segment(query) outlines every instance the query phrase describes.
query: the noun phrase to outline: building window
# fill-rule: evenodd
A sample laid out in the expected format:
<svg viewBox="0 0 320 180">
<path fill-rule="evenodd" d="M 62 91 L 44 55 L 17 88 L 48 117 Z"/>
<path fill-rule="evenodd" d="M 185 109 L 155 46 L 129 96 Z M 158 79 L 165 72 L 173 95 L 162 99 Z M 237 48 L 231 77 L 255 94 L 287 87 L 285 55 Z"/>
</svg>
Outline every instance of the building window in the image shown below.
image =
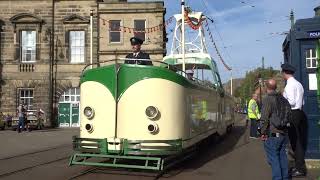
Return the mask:
<svg viewBox="0 0 320 180">
<path fill-rule="evenodd" d="M 309 68 L 316 68 L 317 66 L 317 56 L 318 56 L 315 49 L 309 49 L 307 50 L 306 51 L 306 67 Z"/>
<path fill-rule="evenodd" d="M 80 88 L 76 87 L 78 88 L 71 88 L 65 91 L 60 97 L 59 102 L 79 102 L 80 100 Z"/>
<path fill-rule="evenodd" d="M 36 31 L 21 31 L 21 55 L 22 53 L 21 59 L 22 57 L 21 62 L 35 62 L 36 60 Z"/>
<path fill-rule="evenodd" d="M 145 38 L 145 34 L 146 35 L 145 31 L 146 25 L 146 20 L 134 20 L 134 33 L 135 37 L 137 37 L 143 40 L 144 42 Z"/>
<path fill-rule="evenodd" d="M 121 22 L 120 20 L 110 20 L 109 23 L 110 27 L 109 32 L 110 30 L 110 42 L 113 43 L 117 43 L 121 42 L 120 26 Z"/>
<path fill-rule="evenodd" d="M 33 89 L 27 88 L 21 88 L 23 89 L 18 89 L 19 97 L 18 97 L 20 102 L 23 102 L 26 106 L 27 104 L 27 109 L 30 110 L 33 108 Z"/>
<path fill-rule="evenodd" d="M 83 63 L 85 59 L 85 32 L 83 31 L 72 31 L 68 32 L 70 33 L 69 39 L 70 45 L 70 62 L 73 63 Z"/>
</svg>

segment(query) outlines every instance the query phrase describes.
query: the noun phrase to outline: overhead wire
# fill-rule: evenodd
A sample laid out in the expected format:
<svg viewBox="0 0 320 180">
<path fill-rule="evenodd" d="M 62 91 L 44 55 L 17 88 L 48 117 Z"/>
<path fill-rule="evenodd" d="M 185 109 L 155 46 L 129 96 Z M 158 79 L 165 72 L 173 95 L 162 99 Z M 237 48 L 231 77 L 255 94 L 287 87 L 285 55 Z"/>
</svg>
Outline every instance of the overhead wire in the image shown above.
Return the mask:
<svg viewBox="0 0 320 180">
<path fill-rule="evenodd" d="M 217 46 L 213 39 L 212 34 L 210 30 L 209 26 L 208 24 L 207 30 L 209 30 L 208 32 L 214 47 L 218 56 L 226 68 L 227 69 L 230 71 L 232 68 L 228 66 L 222 57 L 220 52 L 219 51 Z M 215 27 L 217 33 L 224 48 L 222 48 L 226 51 L 224 51 L 227 55 L 232 62 L 232 59 L 229 53 L 226 49 L 225 47 L 227 47 L 224 42 L 222 37 L 217 27 L 213 18 L 209 17 L 207 17 L 214 26 L 214 29 Z M 209 11 L 207 7 L 208 7 L 208 3 L 204 0 L 201 0 L 201 1 L 204 5 L 205 13 L 206 11 L 209 15 L 209 12 L 207 11 Z M 208 23 L 207 20 L 206 23 Z"/>
<path fill-rule="evenodd" d="M 249 1 L 240 1 L 240 3 L 241 3 L 254 8 L 255 6 L 250 3 L 247 2 Z"/>
<path fill-rule="evenodd" d="M 222 57 L 220 52 L 219 51 L 219 50 L 214 40 L 208 24 L 208 22 L 209 21 L 205 20 L 205 24 L 206 22 L 205 26 L 207 31 L 208 31 L 210 39 L 212 43 L 214 48 L 215 48 L 216 52 L 216 53 L 218 56 L 220 60 L 224 66 L 228 71 L 230 71 L 233 69 L 229 66 L 228 66 Z"/>
</svg>

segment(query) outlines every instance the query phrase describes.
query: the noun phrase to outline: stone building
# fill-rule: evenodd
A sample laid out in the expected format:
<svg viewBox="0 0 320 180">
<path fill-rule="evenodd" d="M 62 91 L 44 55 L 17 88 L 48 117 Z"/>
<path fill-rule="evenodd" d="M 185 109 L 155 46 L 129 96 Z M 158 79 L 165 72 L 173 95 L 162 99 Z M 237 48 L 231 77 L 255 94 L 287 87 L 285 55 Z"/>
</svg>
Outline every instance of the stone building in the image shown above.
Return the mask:
<svg viewBox="0 0 320 180">
<path fill-rule="evenodd" d="M 165 36 L 165 32 L 162 28 L 164 23 L 164 16 L 165 10 L 162 2 L 153 3 L 141 2 L 134 3 L 99 3 L 98 7 L 100 24 L 99 29 L 99 58 L 101 61 L 125 57 L 131 47 L 129 40 L 133 36 L 137 36 L 145 41 L 141 49 L 150 54 L 150 58 L 154 60 L 161 60 L 165 54 L 165 44 L 164 40 Z"/>
<path fill-rule="evenodd" d="M 84 67 L 90 63 L 91 45 L 90 13 L 92 9 L 92 48 L 92 55 L 93 63 L 103 60 L 123 57 L 131 50 L 129 38 L 135 34 L 126 32 L 122 29 L 108 27 L 109 24 L 131 27 L 138 29 L 139 35 L 144 34 L 146 44 L 143 48 L 151 54 L 151 58 L 162 59 L 164 52 L 164 41 L 163 30 L 156 33 L 145 33 L 148 27 L 163 22 L 165 10 L 162 2 L 129 2 L 123 0 L 19 0 L 1 0 L 0 5 L 0 45 L 0 110 L 5 114 L 15 114 L 18 103 L 22 101 L 27 104 L 29 110 L 43 109 L 50 120 L 52 126 L 79 126 L 79 105 L 80 95 L 79 82 L 81 73 Z M 101 18 L 111 21 L 106 26 L 102 24 Z"/>
</svg>

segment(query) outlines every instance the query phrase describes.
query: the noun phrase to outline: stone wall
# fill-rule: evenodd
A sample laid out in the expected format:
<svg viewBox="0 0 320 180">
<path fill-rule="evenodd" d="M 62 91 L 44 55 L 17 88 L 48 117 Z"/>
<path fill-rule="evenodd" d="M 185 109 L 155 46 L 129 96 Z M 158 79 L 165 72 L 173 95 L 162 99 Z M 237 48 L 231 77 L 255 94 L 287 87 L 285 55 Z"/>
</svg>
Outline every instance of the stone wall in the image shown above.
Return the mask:
<svg viewBox="0 0 320 180">
<path fill-rule="evenodd" d="M 121 0 L 118 1 L 76 0 L 0 0 L 0 25 L 1 29 L 0 38 L 0 111 L 6 113 L 15 114 L 19 99 L 18 88 L 29 88 L 33 89 L 33 109 L 41 108 L 46 112 L 50 112 L 50 92 L 53 92 L 54 99 L 53 102 L 56 107 L 60 96 L 66 90 L 70 88 L 79 87 L 81 73 L 84 67 L 90 63 L 90 10 L 93 10 L 93 62 L 101 61 L 116 58 L 123 57 L 132 50 L 129 41 L 133 34 L 126 33 L 122 35 L 122 42 L 116 45 L 108 43 L 108 27 L 101 24 L 100 17 L 107 19 L 111 19 L 120 18 L 124 22 L 126 26 L 133 27 L 133 19 L 146 19 L 148 28 L 163 23 L 165 10 L 162 2 L 152 2 L 146 3 L 136 2 L 134 3 Z M 71 63 L 69 56 L 70 51 L 68 34 L 70 30 L 81 30 L 85 31 L 85 62 L 81 63 Z M 20 34 L 21 30 L 32 30 L 36 31 L 36 61 L 29 63 L 22 63 L 20 49 Z M 158 31 L 147 35 L 147 40 L 142 49 L 149 53 L 152 59 L 161 60 L 165 52 L 164 31 Z M 52 76 L 52 83 L 54 87 L 50 91 L 50 73 Z M 51 59 L 53 59 L 52 65 L 52 69 L 50 69 Z M 53 53 L 49 50 L 53 47 Z M 54 26 L 51 25 L 54 20 Z"/>
<path fill-rule="evenodd" d="M 97 59 L 96 53 L 97 41 L 97 25 L 96 20 L 97 10 L 97 4 L 95 0 L 66 1 L 67 0 L 56 1 L 53 9 L 52 0 L 21 0 L 13 1 L 10 0 L 6 1 L 0 1 L 0 19 L 5 23 L 2 27 L 1 40 L 1 55 L 0 60 L 2 65 L 1 82 L 0 110 L 5 113 L 15 113 L 18 101 L 18 88 L 32 88 L 34 93 L 33 104 L 34 109 L 42 108 L 48 113 L 49 103 L 49 90 L 50 54 L 50 47 L 53 43 L 50 40 L 52 29 L 52 11 L 54 10 L 54 50 L 53 77 L 57 88 L 52 89 L 56 92 L 54 96 L 58 99 L 60 94 L 67 88 L 79 86 L 79 80 L 80 74 L 83 68 L 89 62 L 90 48 L 89 50 L 90 36 L 89 32 L 90 28 L 90 11 L 92 8 L 94 15 L 93 32 L 93 55 L 93 59 Z M 19 34 L 20 30 L 36 30 L 37 48 L 37 55 L 36 62 L 27 65 L 21 62 L 20 58 L 17 54 L 19 51 Z M 86 43 L 85 62 L 78 64 L 72 64 L 69 59 L 67 39 L 66 34 L 70 30 L 85 30 Z M 36 23 L 39 18 L 43 23 Z"/>
<path fill-rule="evenodd" d="M 146 20 L 146 28 L 153 27 L 163 23 L 164 19 L 165 10 L 162 2 L 147 3 L 143 2 L 136 2 L 124 3 L 118 2 L 120 3 L 100 3 L 98 11 L 99 11 L 99 21 L 100 25 L 99 32 L 99 42 L 100 46 L 99 51 L 100 59 L 103 60 L 115 59 L 120 58 L 124 58 L 127 54 L 131 52 L 130 38 L 134 36 L 133 32 L 128 29 L 121 29 L 120 36 L 121 38 L 120 43 L 110 43 L 109 30 L 109 25 L 108 21 L 113 20 L 121 20 L 121 26 L 126 27 L 134 28 L 134 20 Z M 162 60 L 163 56 L 165 53 L 164 31 L 162 29 L 150 33 L 146 33 L 146 39 L 142 46 L 142 50 L 150 54 L 150 58 L 154 60 Z"/>
</svg>

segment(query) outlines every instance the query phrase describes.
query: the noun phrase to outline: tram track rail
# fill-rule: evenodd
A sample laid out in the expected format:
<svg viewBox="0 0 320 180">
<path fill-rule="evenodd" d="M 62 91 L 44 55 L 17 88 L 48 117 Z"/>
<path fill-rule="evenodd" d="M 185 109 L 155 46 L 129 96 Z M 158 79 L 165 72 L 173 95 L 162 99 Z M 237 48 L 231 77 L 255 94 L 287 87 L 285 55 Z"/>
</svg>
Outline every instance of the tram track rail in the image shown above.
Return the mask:
<svg viewBox="0 0 320 180">
<path fill-rule="evenodd" d="M 131 169 L 126 169 L 122 168 L 118 169 L 105 168 L 101 167 L 95 167 L 88 169 L 79 173 L 67 179 L 69 180 L 82 179 L 86 179 L 86 178 L 82 176 L 85 176 L 90 174 L 94 174 L 111 175 L 109 174 L 127 176 L 133 177 L 131 176 L 149 177 L 156 180 L 163 176 L 167 171 L 140 171 L 136 169 L 135 170 Z"/>
<path fill-rule="evenodd" d="M 27 167 L 20 169 L 8 172 L 1 174 L 0 173 L 0 178 L 1 178 L 12 175 L 18 173 L 28 170 L 38 167 L 45 165 L 46 165 L 60 161 L 64 160 L 69 158 L 71 156 L 67 156 L 67 157 L 60 158 L 58 159 L 43 163 L 28 167 Z"/>
<path fill-rule="evenodd" d="M 2 160 L 6 160 L 20 157 L 24 156 L 29 155 L 40 153 L 49 151 L 60 148 L 70 146 L 70 144 L 63 144 L 65 145 L 56 146 L 51 148 L 43 149 L 44 150 L 30 152 L 16 155 L 2 158 L 0 158 L 0 164 Z"/>
<path fill-rule="evenodd" d="M 0 159 L 0 165 L 9 164 L 9 165 L 2 168 L 1 167 L 0 174 L 0 178 L 9 177 L 7 176 L 13 175 L 18 173 L 36 168 L 42 166 L 69 159 L 70 157 L 70 153 L 67 149 L 71 148 L 71 144 L 65 144 L 57 146 L 54 147 L 22 154 L 11 156 L 3 158 Z M 11 164 L 16 165 L 14 166 L 10 166 Z M 60 152 L 65 152 L 63 153 Z"/>
</svg>

